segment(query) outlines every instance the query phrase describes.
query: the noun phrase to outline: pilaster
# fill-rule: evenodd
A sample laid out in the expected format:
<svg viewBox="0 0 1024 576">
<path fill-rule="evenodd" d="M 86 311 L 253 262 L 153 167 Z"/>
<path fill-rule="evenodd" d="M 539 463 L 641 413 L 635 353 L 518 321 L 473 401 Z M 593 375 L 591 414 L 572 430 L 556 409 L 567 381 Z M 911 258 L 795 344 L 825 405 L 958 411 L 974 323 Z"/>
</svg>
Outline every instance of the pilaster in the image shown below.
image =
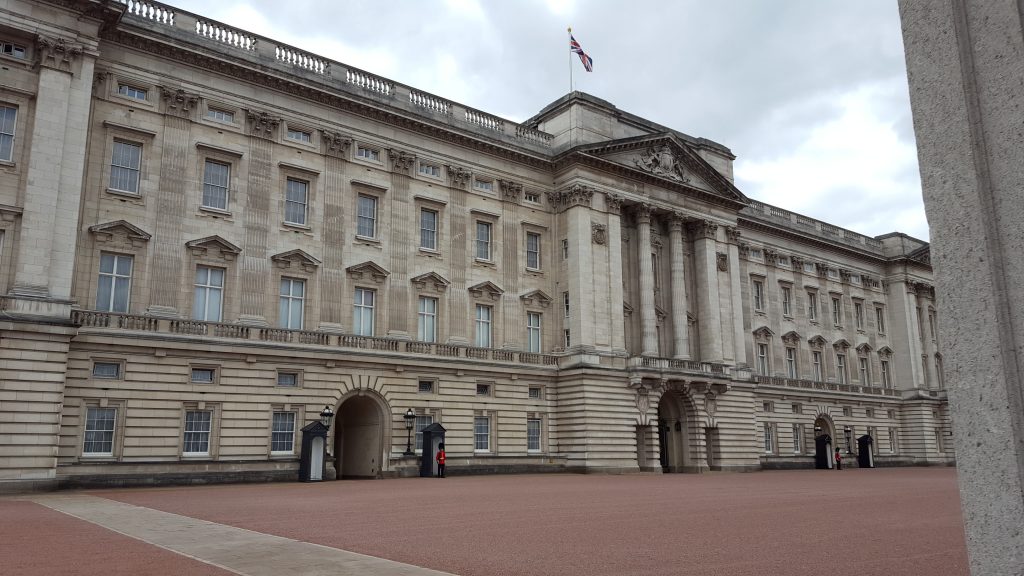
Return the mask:
<svg viewBox="0 0 1024 576">
<path fill-rule="evenodd" d="M 733 347 L 733 360 L 737 366 L 747 366 L 747 339 L 743 322 L 743 301 L 741 289 L 741 277 L 739 251 L 738 245 L 741 234 L 736 227 L 726 227 L 726 233 L 728 244 L 728 264 L 731 304 L 731 319 Z"/>
<path fill-rule="evenodd" d="M 606 205 L 608 212 L 608 227 L 607 231 L 609 251 L 609 292 L 608 315 L 610 326 L 612 352 L 625 355 L 625 321 L 623 313 L 623 279 L 621 217 L 622 197 L 612 194 L 606 194 Z"/>
<path fill-rule="evenodd" d="M 640 272 L 640 297 L 641 329 L 642 340 L 641 355 L 646 356 L 659 356 L 656 321 L 654 272 L 651 250 L 651 206 L 647 204 L 638 204 L 634 209 L 638 232 L 637 255 Z"/>
<path fill-rule="evenodd" d="M 416 158 L 413 154 L 390 148 L 388 152 L 391 163 L 391 178 L 392 188 L 389 194 L 391 220 L 389 233 L 387 234 L 391 276 L 387 299 L 389 312 L 387 319 L 387 335 L 393 338 L 406 339 L 410 338 L 410 321 L 416 317 L 410 314 L 410 307 L 408 261 L 412 242 L 409 222 L 417 221 L 411 217 L 410 178 L 409 172 L 415 166 Z"/>
<path fill-rule="evenodd" d="M 723 362 L 719 287 L 718 283 L 717 224 L 708 220 L 699 220 L 691 224 L 691 233 L 694 239 L 695 270 L 696 280 L 695 285 L 698 301 L 698 327 L 700 338 L 700 360 L 707 362 Z"/>
<path fill-rule="evenodd" d="M 683 248 L 684 236 L 683 232 L 684 220 L 681 214 L 671 214 L 670 225 L 671 285 L 674 353 L 673 357 L 677 359 L 690 359 L 687 313 L 688 304 L 686 288 L 685 260 Z"/>
<path fill-rule="evenodd" d="M 250 145 L 250 158 L 248 171 L 247 198 L 244 222 L 244 236 L 241 263 L 241 281 L 249 289 L 241 291 L 240 323 L 267 326 L 268 322 L 266 316 L 266 296 L 268 283 L 272 282 L 268 246 L 271 221 L 271 194 L 279 187 L 272 181 L 273 167 L 273 140 L 282 119 L 263 112 L 248 110 L 246 116 Z"/>
</svg>

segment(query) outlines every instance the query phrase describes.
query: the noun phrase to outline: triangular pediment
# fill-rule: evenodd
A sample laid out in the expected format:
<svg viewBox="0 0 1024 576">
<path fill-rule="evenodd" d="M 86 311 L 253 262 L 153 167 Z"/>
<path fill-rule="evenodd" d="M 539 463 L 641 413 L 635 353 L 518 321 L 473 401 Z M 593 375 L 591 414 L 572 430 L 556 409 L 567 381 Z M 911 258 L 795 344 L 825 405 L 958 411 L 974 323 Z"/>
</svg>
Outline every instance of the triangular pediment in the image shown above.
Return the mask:
<svg viewBox="0 0 1024 576">
<path fill-rule="evenodd" d="M 150 241 L 151 235 L 140 228 L 124 220 L 118 220 L 102 224 L 97 224 L 89 227 L 90 232 L 98 236 L 102 235 L 111 236 L 118 234 L 123 235 L 132 240 L 143 241 Z"/>
<path fill-rule="evenodd" d="M 766 326 L 762 326 L 752 332 L 756 339 L 770 339 L 775 334 L 772 330 Z"/>
<path fill-rule="evenodd" d="M 801 335 L 795 331 L 789 331 L 781 336 L 781 339 L 787 344 L 792 345 L 796 345 L 801 339 Z"/>
<path fill-rule="evenodd" d="M 840 339 L 833 343 L 833 347 L 838 350 L 845 350 L 850 348 L 850 345 L 848 341 L 844 339 Z"/>
<path fill-rule="evenodd" d="M 549 306 L 552 300 L 547 294 L 540 290 L 534 290 L 523 294 L 519 297 L 528 306 L 535 304 L 545 308 Z"/>
<path fill-rule="evenodd" d="M 450 283 L 447 279 L 435 272 L 431 271 L 412 278 L 411 281 L 413 285 L 420 289 L 429 289 L 437 292 L 441 292 L 446 290 Z"/>
<path fill-rule="evenodd" d="M 893 353 L 892 349 L 888 346 L 884 346 L 878 350 L 879 356 L 887 359 L 891 357 Z"/>
<path fill-rule="evenodd" d="M 186 248 L 196 257 L 217 257 L 229 261 L 234 260 L 237 255 L 241 252 L 241 248 L 218 235 L 210 236 L 186 242 Z"/>
<path fill-rule="evenodd" d="M 872 348 L 868 343 L 862 343 L 856 347 L 856 351 L 861 354 L 865 355 L 871 352 Z"/>
<path fill-rule="evenodd" d="M 305 271 L 313 271 L 320 265 L 321 261 L 300 249 L 295 249 L 289 251 L 277 254 L 270 257 L 273 262 L 280 268 L 289 268 L 295 265 L 302 267 Z"/>
<path fill-rule="evenodd" d="M 745 195 L 727 178 L 678 136 L 670 132 L 660 133 L 598 143 L 577 148 L 575 152 L 612 163 L 635 176 L 644 176 L 653 183 L 660 183 L 668 187 L 683 187 L 706 193 L 724 199 L 745 204 L 749 202 Z"/>
<path fill-rule="evenodd" d="M 382 267 L 371 261 L 366 261 L 346 268 L 346 273 L 352 278 L 356 280 L 369 280 L 378 283 L 382 283 L 390 273 Z"/>
<path fill-rule="evenodd" d="M 484 297 L 488 297 L 493 300 L 497 300 L 504 292 L 500 287 L 489 281 L 485 281 L 468 288 L 468 291 L 475 297 L 479 298 Z"/>
<path fill-rule="evenodd" d="M 811 337 L 808 341 L 809 345 L 813 348 L 821 349 L 826 343 L 827 345 L 827 340 L 818 334 L 817 336 Z"/>
</svg>

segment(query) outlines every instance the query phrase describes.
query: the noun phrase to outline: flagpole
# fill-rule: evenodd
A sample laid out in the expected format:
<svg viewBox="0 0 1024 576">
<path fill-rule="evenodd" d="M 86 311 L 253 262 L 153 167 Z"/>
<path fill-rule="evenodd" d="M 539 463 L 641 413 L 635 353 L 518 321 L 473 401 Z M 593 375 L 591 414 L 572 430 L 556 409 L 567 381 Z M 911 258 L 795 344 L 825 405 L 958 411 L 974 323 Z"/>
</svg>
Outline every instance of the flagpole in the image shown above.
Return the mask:
<svg viewBox="0 0 1024 576">
<path fill-rule="evenodd" d="M 573 75 L 572 58 L 573 54 L 571 50 L 569 52 L 569 60 L 570 82 L 570 95 L 573 90 Z M 571 32 L 571 27 L 568 27 L 568 33 L 570 36 L 570 42 L 572 37 Z"/>
</svg>

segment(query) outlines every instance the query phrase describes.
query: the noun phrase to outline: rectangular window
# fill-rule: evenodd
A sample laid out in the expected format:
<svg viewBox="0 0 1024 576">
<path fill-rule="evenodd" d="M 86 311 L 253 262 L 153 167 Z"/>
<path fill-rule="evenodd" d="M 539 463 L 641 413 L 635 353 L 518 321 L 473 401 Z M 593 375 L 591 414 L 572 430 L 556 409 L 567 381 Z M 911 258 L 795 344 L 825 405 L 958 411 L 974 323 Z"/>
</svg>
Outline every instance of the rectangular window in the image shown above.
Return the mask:
<svg viewBox="0 0 1024 576">
<path fill-rule="evenodd" d="M 216 370 L 212 368 L 191 368 L 190 382 L 195 383 L 211 384 L 215 382 Z"/>
<path fill-rule="evenodd" d="M 354 312 L 353 331 L 356 335 L 365 336 L 373 336 L 374 332 L 374 317 L 375 299 L 376 291 L 363 288 L 356 288 L 354 296 Z"/>
<path fill-rule="evenodd" d="M 427 394 L 432 394 L 434 391 L 434 381 L 430 380 L 418 380 L 418 393 Z"/>
<path fill-rule="evenodd" d="M 491 260 L 491 234 L 492 228 L 490 223 L 477 221 L 476 226 L 475 253 L 476 258 L 482 260 Z"/>
<path fill-rule="evenodd" d="M 419 302 L 417 339 L 422 342 L 436 342 L 436 324 L 438 300 L 436 298 L 424 297 L 420 297 Z"/>
<path fill-rule="evenodd" d="M 852 415 L 852 409 L 849 407 L 844 407 L 843 406 L 842 411 L 844 417 L 851 417 Z"/>
<path fill-rule="evenodd" d="M 798 377 L 797 373 L 796 354 L 796 348 L 786 347 L 786 368 L 788 377 L 794 379 Z"/>
<path fill-rule="evenodd" d="M 492 341 L 492 307 L 483 305 L 476 305 L 475 326 L 475 346 L 490 349 Z"/>
<path fill-rule="evenodd" d="M 895 428 L 888 428 L 889 444 L 889 452 L 893 454 L 897 453 L 897 433 Z"/>
<path fill-rule="evenodd" d="M 749 252 L 750 258 L 752 260 L 759 261 L 763 261 L 763 252 L 761 249 L 751 248 Z"/>
<path fill-rule="evenodd" d="M 562 253 L 562 259 L 567 261 L 569 253 L 569 242 L 566 238 L 561 241 Z"/>
<path fill-rule="evenodd" d="M 865 416 L 868 418 L 874 418 L 875 414 L 874 409 L 870 408 L 866 408 L 865 411 Z M 872 435 L 874 438 L 874 434 L 869 432 L 869 435 Z"/>
<path fill-rule="evenodd" d="M 766 413 L 769 413 L 774 412 L 774 403 L 771 401 L 766 401 L 762 402 L 762 411 Z"/>
<path fill-rule="evenodd" d="M 837 327 L 841 326 L 842 322 L 842 312 L 841 299 L 837 297 L 833 297 L 831 300 L 832 304 L 832 308 L 833 324 Z"/>
<path fill-rule="evenodd" d="M 789 257 L 780 255 L 777 259 L 777 266 L 781 268 L 787 269 L 791 268 L 791 262 Z"/>
<path fill-rule="evenodd" d="M 789 317 L 787 316 L 792 316 L 792 289 L 786 285 L 781 288 L 782 301 L 783 315 Z"/>
<path fill-rule="evenodd" d="M 931 340 L 936 340 L 936 316 L 934 312 L 929 311 L 928 317 Z"/>
<path fill-rule="evenodd" d="M 98 361 L 93 364 L 92 376 L 95 378 L 112 379 L 117 379 L 121 377 L 121 362 L 98 362 Z"/>
<path fill-rule="evenodd" d="M 147 91 L 139 88 L 124 84 L 120 84 L 118 88 L 118 94 L 137 100 L 144 101 L 147 99 Z"/>
<path fill-rule="evenodd" d="M 418 172 L 421 174 L 432 177 L 439 178 L 441 173 L 439 166 L 427 163 L 422 163 L 422 161 L 419 165 Z"/>
<path fill-rule="evenodd" d="M 415 428 L 415 450 L 421 452 L 423 449 L 423 429 L 433 424 L 433 416 L 428 414 L 417 414 L 416 416 L 414 430 Z"/>
<path fill-rule="evenodd" d="M 822 357 L 821 352 L 813 351 L 812 354 L 812 376 L 815 381 L 822 381 Z"/>
<path fill-rule="evenodd" d="M 569 319 L 570 315 L 570 299 L 569 292 L 563 292 L 563 301 L 564 317 Z"/>
<path fill-rule="evenodd" d="M 881 378 L 883 388 L 891 388 L 892 386 L 889 361 L 884 359 L 880 360 Z"/>
<path fill-rule="evenodd" d="M 835 268 L 830 267 L 829 269 L 828 267 L 827 274 L 828 278 L 833 279 L 837 279 L 840 277 L 839 270 Z"/>
<path fill-rule="evenodd" d="M 294 453 L 295 422 L 295 412 L 274 412 L 272 418 L 271 449 L 271 453 Z"/>
<path fill-rule="evenodd" d="M 540 419 L 534 418 L 527 419 L 527 448 L 528 452 L 537 452 L 541 451 L 541 427 L 542 423 Z"/>
<path fill-rule="evenodd" d="M 571 333 L 570 329 L 565 329 L 563 332 L 563 338 L 564 342 L 563 344 L 565 349 L 569 349 L 571 346 Z"/>
<path fill-rule="evenodd" d="M 860 274 L 851 274 L 850 277 L 850 283 L 854 285 L 861 285 L 862 283 L 862 278 Z"/>
<path fill-rule="evenodd" d="M 289 128 L 287 131 L 287 138 L 296 141 L 306 143 L 312 143 L 312 135 L 310 132 L 302 130 Z"/>
<path fill-rule="evenodd" d="M 768 356 L 768 348 L 767 344 L 759 343 L 757 345 L 757 363 L 758 373 L 765 376 L 769 375 Z"/>
<path fill-rule="evenodd" d="M 83 454 L 97 456 L 112 456 L 116 417 L 116 408 L 89 407 L 87 410 L 84 437 Z"/>
<path fill-rule="evenodd" d="M 879 334 L 885 333 L 885 321 L 884 308 L 876 307 L 875 309 L 877 330 Z"/>
<path fill-rule="evenodd" d="M 489 397 L 491 394 L 491 385 L 484 383 L 477 383 L 476 386 L 476 396 L 482 396 Z"/>
<path fill-rule="evenodd" d="M 527 315 L 527 351 L 533 353 L 540 353 L 541 349 L 541 313 L 529 312 Z"/>
<path fill-rule="evenodd" d="M 526 268 L 533 270 L 539 270 L 541 266 L 540 249 L 541 251 L 541 238 L 540 234 L 527 232 L 526 237 Z"/>
<path fill-rule="evenodd" d="M 203 207 L 223 210 L 228 210 L 228 200 L 230 173 L 230 165 L 209 160 L 205 160 L 204 172 L 202 204 Z"/>
<path fill-rule="evenodd" d="M 863 304 L 860 302 L 854 302 L 855 324 L 857 330 L 863 330 L 864 326 L 864 321 Z"/>
<path fill-rule="evenodd" d="M 539 387 L 530 387 L 528 390 L 528 399 L 538 400 L 542 399 L 542 389 Z"/>
<path fill-rule="evenodd" d="M 369 238 L 376 238 L 376 227 L 378 200 L 375 196 L 360 194 L 358 198 L 357 233 L 358 236 Z"/>
<path fill-rule="evenodd" d="M 764 285 L 763 281 L 757 280 L 752 280 L 753 301 L 754 309 L 757 311 L 764 311 L 765 307 L 764 294 Z"/>
<path fill-rule="evenodd" d="M 861 385 L 866 386 L 870 386 L 870 375 L 869 362 L 868 358 L 862 357 L 859 360 L 859 373 L 860 381 Z"/>
<path fill-rule="evenodd" d="M 202 321 L 220 322 L 222 318 L 222 305 L 225 271 L 224 269 L 201 266 L 197 266 L 194 289 L 194 295 L 193 318 Z"/>
<path fill-rule="evenodd" d="M 474 180 L 474 188 L 484 191 L 489 192 L 493 192 L 493 181 L 485 180 Z"/>
<path fill-rule="evenodd" d="M 524 200 L 527 202 L 536 203 L 540 203 L 540 194 L 535 192 L 524 192 Z"/>
<path fill-rule="evenodd" d="M 803 412 L 802 408 L 802 404 L 798 403 L 793 403 L 795 404 L 792 404 L 791 410 L 793 414 L 802 414 Z"/>
<path fill-rule="evenodd" d="M 212 426 L 212 411 L 187 411 L 185 417 L 184 440 L 183 453 L 186 455 L 208 455 L 209 451 Z"/>
<path fill-rule="evenodd" d="M 277 377 L 277 386 L 286 387 L 297 387 L 299 382 L 299 374 L 296 372 L 278 372 Z"/>
<path fill-rule="evenodd" d="M 817 301 L 817 294 L 813 292 L 808 292 L 807 294 L 808 302 L 807 312 L 809 321 L 817 321 L 817 310 L 818 306 Z"/>
<path fill-rule="evenodd" d="M 804 273 L 812 274 L 816 274 L 816 265 L 811 262 L 805 262 L 802 268 Z"/>
<path fill-rule="evenodd" d="M 290 329 L 302 329 L 304 321 L 305 280 L 282 277 L 280 284 L 279 319 L 279 327 Z"/>
<path fill-rule="evenodd" d="M 764 451 L 769 454 L 774 453 L 775 444 L 774 431 L 774 426 L 770 423 L 764 423 Z"/>
<path fill-rule="evenodd" d="M 207 118 L 223 122 L 230 123 L 234 123 L 234 116 L 233 112 L 213 108 L 209 108 L 206 113 Z"/>
<path fill-rule="evenodd" d="M 793 454 L 799 454 L 803 452 L 803 426 L 800 424 L 792 424 L 793 446 Z"/>
<path fill-rule="evenodd" d="M 96 309 L 102 311 L 127 313 L 129 308 L 130 292 L 133 261 L 133 256 L 101 253 Z"/>
<path fill-rule="evenodd" d="M 487 416 L 476 416 L 474 419 L 474 451 L 479 452 L 486 452 L 490 451 L 490 418 Z"/>
<path fill-rule="evenodd" d="M 139 186 L 142 144 L 114 141 L 111 161 L 109 186 L 111 189 L 139 195 Z"/>
<path fill-rule="evenodd" d="M 433 250 L 437 250 L 437 234 L 438 212 L 423 208 L 420 212 L 420 247 L 426 249 Z"/>
<path fill-rule="evenodd" d="M 356 155 L 357 157 L 376 162 L 380 162 L 380 154 L 378 150 L 361 146 L 357 147 Z"/>
<path fill-rule="evenodd" d="M 846 362 L 846 358 L 844 354 L 836 354 L 836 360 L 837 382 L 841 384 L 847 384 Z"/>
<path fill-rule="evenodd" d="M 285 211 L 285 222 L 305 226 L 307 219 L 308 193 L 309 183 L 306 181 L 289 178 L 287 180 Z"/>
<path fill-rule="evenodd" d="M 13 153 L 17 113 L 17 109 L 9 106 L 0 106 L 0 161 L 13 161 Z"/>
<path fill-rule="evenodd" d="M 21 59 L 26 59 L 27 53 L 26 48 L 23 46 L 9 42 L 2 42 L 0 45 L 0 53 L 6 56 Z"/>
</svg>

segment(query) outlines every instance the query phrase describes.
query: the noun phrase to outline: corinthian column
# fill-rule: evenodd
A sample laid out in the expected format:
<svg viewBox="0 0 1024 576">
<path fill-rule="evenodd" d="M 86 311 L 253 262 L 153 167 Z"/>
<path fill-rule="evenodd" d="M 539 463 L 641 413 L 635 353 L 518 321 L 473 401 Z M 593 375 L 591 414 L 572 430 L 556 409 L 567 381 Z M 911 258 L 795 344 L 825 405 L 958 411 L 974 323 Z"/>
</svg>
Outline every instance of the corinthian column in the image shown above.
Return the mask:
<svg viewBox="0 0 1024 576">
<path fill-rule="evenodd" d="M 658 356 L 658 350 L 654 286 L 654 273 L 651 252 L 651 205 L 641 204 L 635 207 L 635 214 L 638 227 L 638 246 L 640 297 L 642 344 L 641 355 L 648 356 Z"/>
<path fill-rule="evenodd" d="M 690 359 L 687 316 L 687 306 L 686 279 L 684 270 L 683 233 L 684 220 L 681 214 L 676 213 L 672 215 L 670 222 L 671 285 L 672 313 L 674 332 L 674 359 Z"/>
<path fill-rule="evenodd" d="M 707 362 L 722 362 L 723 358 L 722 348 L 721 317 L 718 278 L 718 261 L 716 240 L 718 225 L 708 220 L 694 222 L 691 228 L 694 238 L 695 272 L 698 309 L 698 325 L 700 337 L 700 360 Z"/>
<path fill-rule="evenodd" d="M 625 354 L 625 337 L 623 307 L 623 282 L 621 224 L 621 211 L 622 197 L 612 194 L 606 194 L 606 204 L 608 212 L 609 279 L 609 315 L 612 352 Z"/>
</svg>

